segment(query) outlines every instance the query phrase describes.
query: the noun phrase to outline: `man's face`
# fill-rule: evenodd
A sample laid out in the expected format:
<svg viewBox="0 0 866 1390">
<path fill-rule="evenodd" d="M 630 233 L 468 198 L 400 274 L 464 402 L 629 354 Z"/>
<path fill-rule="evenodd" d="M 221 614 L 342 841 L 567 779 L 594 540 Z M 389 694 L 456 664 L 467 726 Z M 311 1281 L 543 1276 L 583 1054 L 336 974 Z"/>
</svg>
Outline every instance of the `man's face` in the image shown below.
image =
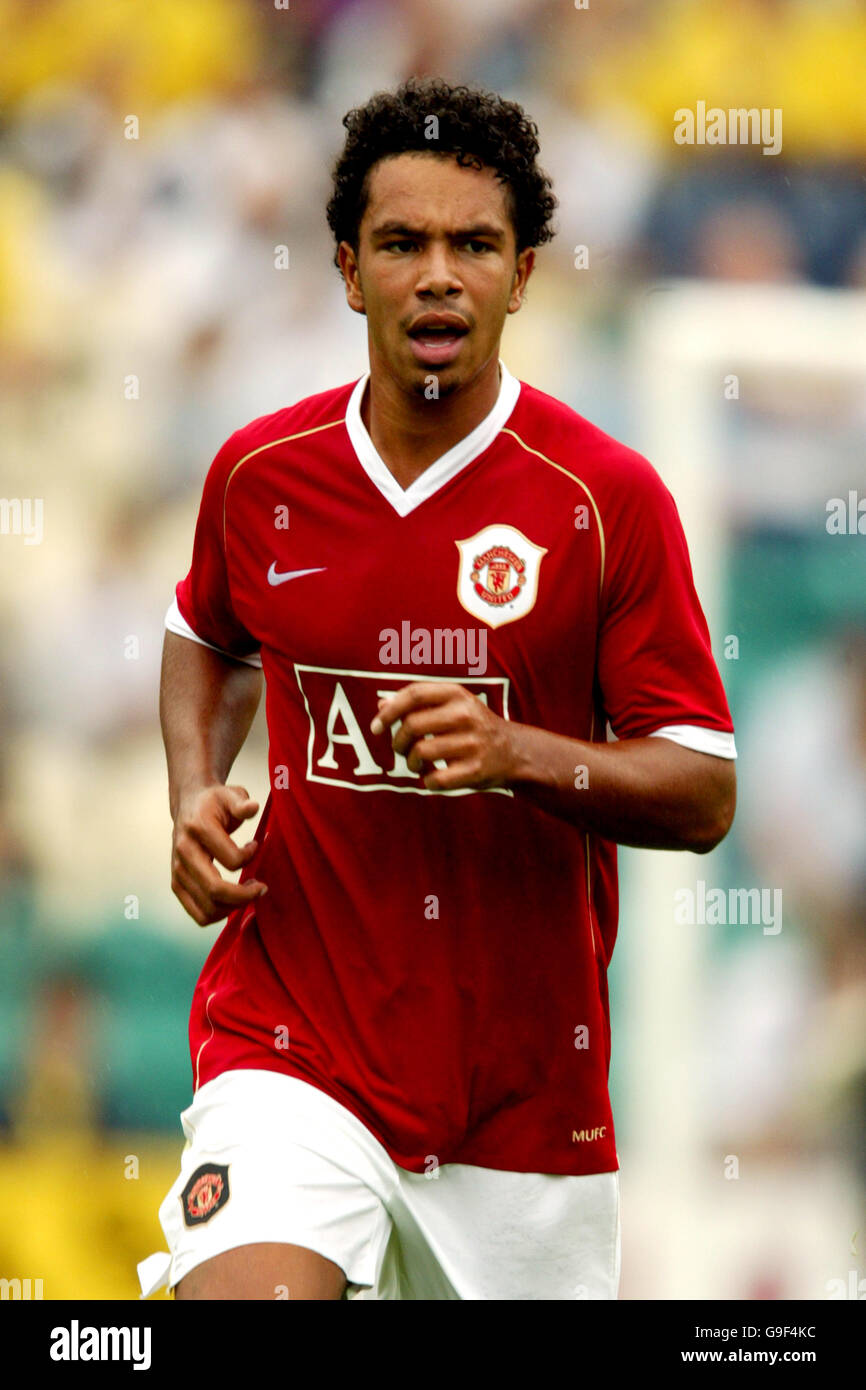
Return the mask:
<svg viewBox="0 0 866 1390">
<path fill-rule="evenodd" d="M 516 241 L 503 187 L 491 168 L 460 167 L 454 159 L 424 152 L 385 157 L 369 173 L 369 198 L 360 226 L 357 258 L 346 241 L 338 249 L 350 306 L 367 316 L 371 369 L 385 372 L 407 392 L 423 395 L 431 374 L 437 378 L 439 395 L 448 394 L 472 381 L 491 358 L 497 358 L 506 314 L 517 311 L 535 256 L 530 248 L 516 254 Z M 439 329 L 423 322 L 429 315 L 450 317 L 454 322 Z"/>
</svg>

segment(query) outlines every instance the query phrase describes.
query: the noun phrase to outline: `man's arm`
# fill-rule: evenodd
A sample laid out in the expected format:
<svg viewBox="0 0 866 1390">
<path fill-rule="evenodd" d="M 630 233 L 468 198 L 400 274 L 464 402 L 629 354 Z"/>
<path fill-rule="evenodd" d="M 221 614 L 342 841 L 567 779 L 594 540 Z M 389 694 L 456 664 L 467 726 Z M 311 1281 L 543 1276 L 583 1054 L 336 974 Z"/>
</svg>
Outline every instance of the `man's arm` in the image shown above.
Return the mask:
<svg viewBox="0 0 866 1390">
<path fill-rule="evenodd" d="M 382 701 L 371 728 L 376 734 L 400 721 L 392 740 L 394 748 L 405 756 L 412 771 L 426 773 L 423 784 L 431 790 L 508 786 L 550 813 L 621 844 L 638 847 L 708 852 L 726 836 L 734 817 L 737 781 L 732 760 L 695 752 L 662 737 L 647 737 L 602 744 L 572 739 L 495 715 L 484 703 L 460 685 L 416 682 Z M 438 758 L 448 761 L 447 768 L 430 770 L 428 765 Z"/>
<path fill-rule="evenodd" d="M 267 888 L 255 879 L 239 885 L 223 879 L 214 866 L 213 860 L 232 870 L 243 867 L 259 848 L 254 840 L 240 848 L 229 838 L 240 823 L 257 813 L 258 807 L 243 787 L 224 785 L 229 772 L 247 736 L 261 697 L 263 678 L 259 669 L 223 656 L 211 648 L 167 630 L 164 641 L 160 693 L 160 719 L 167 760 L 170 810 L 174 824 L 172 852 L 172 889 L 187 912 L 202 926 L 223 919 L 232 908 L 260 896 Z"/>
<path fill-rule="evenodd" d="M 736 774 L 733 760 L 690 750 L 664 737 L 648 737 L 603 744 L 571 740 L 530 726 L 516 725 L 513 746 L 514 767 L 508 784 L 540 807 L 623 845 L 656 849 L 686 849 L 699 854 L 709 852 L 725 837 L 732 823 L 736 804 Z"/>
</svg>

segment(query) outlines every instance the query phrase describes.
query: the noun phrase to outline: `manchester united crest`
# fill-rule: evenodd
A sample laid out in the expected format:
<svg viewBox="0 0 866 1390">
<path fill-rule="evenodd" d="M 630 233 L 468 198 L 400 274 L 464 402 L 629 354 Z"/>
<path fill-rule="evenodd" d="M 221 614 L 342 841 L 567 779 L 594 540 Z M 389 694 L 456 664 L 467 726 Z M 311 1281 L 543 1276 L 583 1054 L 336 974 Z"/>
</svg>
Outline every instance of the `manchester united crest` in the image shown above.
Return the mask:
<svg viewBox="0 0 866 1390">
<path fill-rule="evenodd" d="M 229 1192 L 228 1165 L 206 1164 L 197 1168 L 188 1181 L 181 1195 L 184 1221 L 187 1227 L 205 1223 L 229 1200 Z"/>
<path fill-rule="evenodd" d="M 533 543 L 515 527 L 502 523 L 487 526 L 469 539 L 456 542 L 460 557 L 458 572 L 457 595 L 462 606 L 474 616 L 494 628 L 524 617 L 535 605 L 541 561 L 547 550 Z"/>
</svg>

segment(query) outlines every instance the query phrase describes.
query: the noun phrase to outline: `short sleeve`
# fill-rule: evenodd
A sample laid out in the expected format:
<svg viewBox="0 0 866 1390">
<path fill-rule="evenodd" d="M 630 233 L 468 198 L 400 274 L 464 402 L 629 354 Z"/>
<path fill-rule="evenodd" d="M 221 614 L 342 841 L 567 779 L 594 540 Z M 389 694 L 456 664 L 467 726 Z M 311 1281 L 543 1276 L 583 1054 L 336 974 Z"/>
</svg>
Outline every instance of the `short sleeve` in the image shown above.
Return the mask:
<svg viewBox="0 0 866 1390">
<path fill-rule="evenodd" d="M 224 537 L 224 498 L 229 475 L 236 461 L 237 450 L 233 436 L 216 455 L 205 480 L 195 533 L 191 566 L 187 576 L 176 585 L 176 606 L 183 622 L 171 621 L 173 609 L 169 610 L 168 626 L 239 660 L 258 665 L 259 642 L 243 625 L 233 608 Z M 184 623 L 191 630 L 184 633 Z"/>
<path fill-rule="evenodd" d="M 673 496 L 649 463 L 635 454 L 636 465 L 625 482 L 607 541 L 598 652 L 598 677 L 607 718 L 618 740 L 660 734 L 693 749 L 734 758 L 733 725 L 721 678 L 712 653 L 709 629 L 695 589 L 686 539 Z"/>
</svg>

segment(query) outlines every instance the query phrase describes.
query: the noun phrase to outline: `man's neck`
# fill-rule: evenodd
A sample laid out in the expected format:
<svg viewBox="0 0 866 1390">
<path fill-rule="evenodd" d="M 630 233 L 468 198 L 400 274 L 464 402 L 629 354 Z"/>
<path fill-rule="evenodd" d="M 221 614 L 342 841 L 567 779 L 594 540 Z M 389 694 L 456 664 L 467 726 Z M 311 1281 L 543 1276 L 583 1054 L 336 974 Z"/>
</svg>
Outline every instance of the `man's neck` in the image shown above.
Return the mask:
<svg viewBox="0 0 866 1390">
<path fill-rule="evenodd" d="M 501 383 L 498 359 L 494 359 L 475 380 L 466 387 L 449 395 L 431 400 L 409 396 L 402 392 L 386 374 L 372 371 L 360 406 L 361 419 L 378 454 L 400 486 L 405 490 L 433 463 L 473 431 L 490 412 L 498 399 Z"/>
</svg>

